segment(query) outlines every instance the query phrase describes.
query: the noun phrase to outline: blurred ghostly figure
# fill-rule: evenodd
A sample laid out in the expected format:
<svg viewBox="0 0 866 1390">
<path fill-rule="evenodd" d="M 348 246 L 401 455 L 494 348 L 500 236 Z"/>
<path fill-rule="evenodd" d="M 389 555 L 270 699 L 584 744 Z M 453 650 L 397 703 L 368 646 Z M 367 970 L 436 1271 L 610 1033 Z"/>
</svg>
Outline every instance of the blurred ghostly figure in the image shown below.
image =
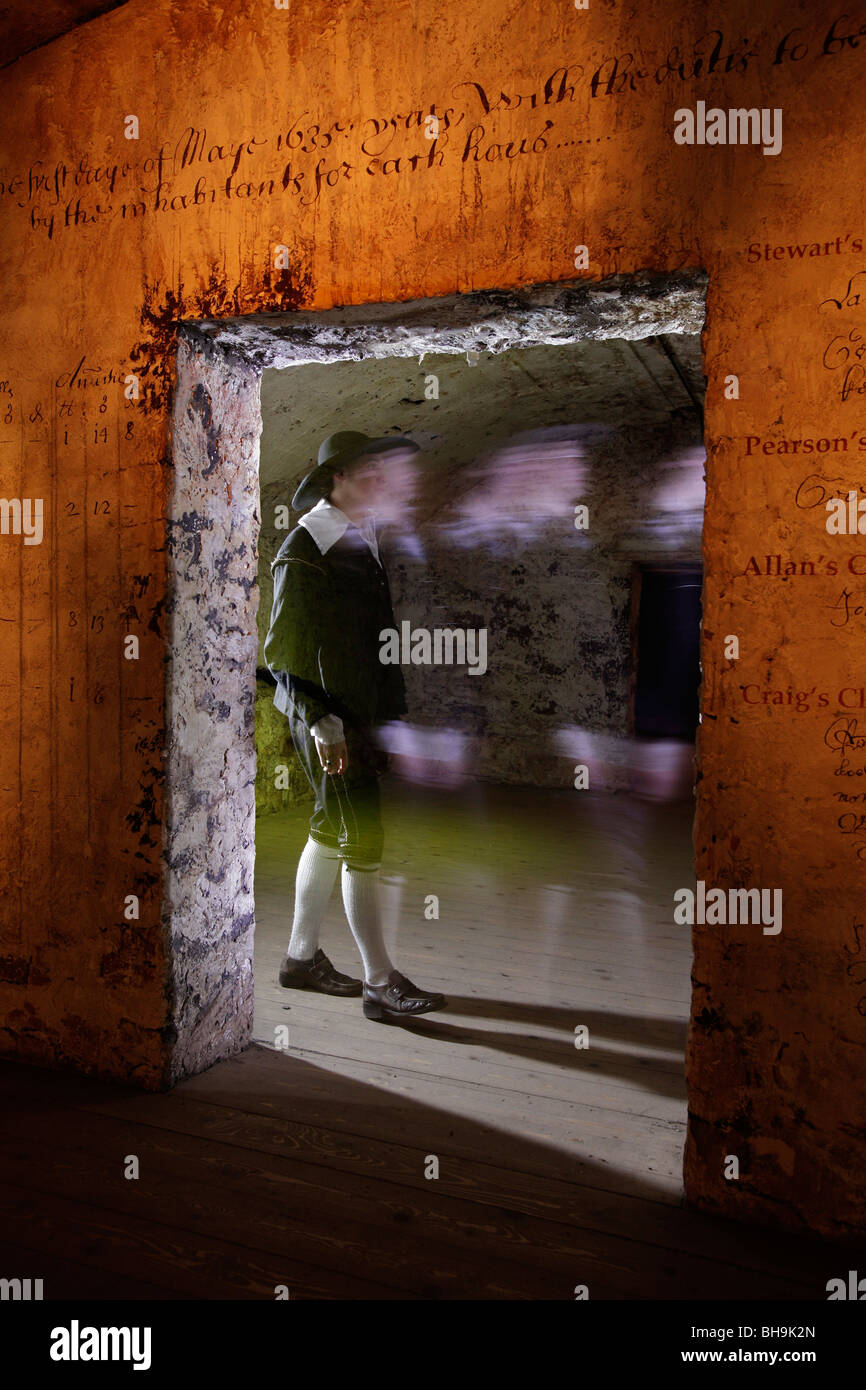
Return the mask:
<svg viewBox="0 0 866 1390">
<path fill-rule="evenodd" d="M 467 736 L 458 730 L 415 725 L 404 722 L 391 722 L 380 726 L 379 741 L 391 756 L 395 770 L 407 780 L 423 785 L 455 788 L 465 783 L 468 777 L 468 761 Z"/>
<path fill-rule="evenodd" d="M 691 743 L 674 739 L 653 739 L 649 740 L 635 740 L 633 744 L 632 784 L 635 795 L 645 800 L 662 802 L 687 799 L 692 794 L 694 779 L 694 747 Z"/>
<path fill-rule="evenodd" d="M 587 478 L 586 442 L 604 433 L 603 427 L 574 425 L 533 432 L 517 437 L 462 471 L 461 477 L 470 483 L 437 528 L 442 536 L 458 547 L 508 551 L 515 542 L 532 543 L 551 522 L 560 526 L 573 515 L 573 505 L 585 490 Z"/>
<path fill-rule="evenodd" d="M 377 531 L 382 532 L 386 527 L 391 531 L 400 534 L 412 532 L 416 525 L 418 480 L 415 456 L 411 450 L 398 450 L 390 451 L 387 457 L 387 478 L 383 487 L 377 490 L 375 498 L 375 515 Z"/>
<path fill-rule="evenodd" d="M 553 738 L 555 750 L 575 765 L 588 768 L 590 791 L 628 791 L 640 799 L 663 802 L 687 798 L 692 793 L 694 745 L 689 741 L 673 739 L 639 739 L 615 732 L 587 729 L 573 724 L 557 730 Z"/>
<path fill-rule="evenodd" d="M 388 457 L 387 485 L 377 494 L 375 505 L 375 526 L 378 534 L 387 533 L 389 548 L 395 553 L 401 553 L 423 564 L 426 560 L 425 548 L 418 530 L 418 500 L 419 479 L 415 459 L 410 452 L 396 451 Z"/>
<path fill-rule="evenodd" d="M 705 501 L 705 486 L 704 471 L 706 464 L 706 452 L 702 446 L 686 450 L 678 456 L 658 466 L 663 475 L 653 499 L 654 505 L 662 511 L 692 517 L 696 514 L 702 517 Z"/>
<path fill-rule="evenodd" d="M 704 513 L 706 452 L 703 446 L 694 446 L 654 465 L 661 478 L 651 499 L 647 515 L 631 521 L 622 539 L 625 549 L 664 552 L 694 549 L 699 545 Z"/>
</svg>

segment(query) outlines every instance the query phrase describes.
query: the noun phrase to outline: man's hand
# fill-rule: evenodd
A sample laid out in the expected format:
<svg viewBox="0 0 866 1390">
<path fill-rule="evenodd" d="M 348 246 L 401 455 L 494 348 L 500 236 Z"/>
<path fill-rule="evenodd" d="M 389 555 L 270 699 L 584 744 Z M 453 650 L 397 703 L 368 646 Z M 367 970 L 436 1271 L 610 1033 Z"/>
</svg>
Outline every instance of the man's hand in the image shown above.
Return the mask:
<svg viewBox="0 0 866 1390">
<path fill-rule="evenodd" d="M 330 775 L 341 774 L 346 770 L 348 763 L 348 751 L 345 741 L 326 744 L 316 737 L 315 742 L 320 762 L 324 770 Z"/>
</svg>

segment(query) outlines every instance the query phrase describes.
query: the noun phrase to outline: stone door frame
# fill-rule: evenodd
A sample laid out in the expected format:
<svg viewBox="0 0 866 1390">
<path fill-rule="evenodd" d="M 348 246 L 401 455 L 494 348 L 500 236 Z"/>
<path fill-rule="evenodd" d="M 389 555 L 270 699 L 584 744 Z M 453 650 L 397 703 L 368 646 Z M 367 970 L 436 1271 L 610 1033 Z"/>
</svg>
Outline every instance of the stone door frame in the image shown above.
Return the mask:
<svg viewBox="0 0 866 1390">
<path fill-rule="evenodd" d="M 603 282 L 536 285 L 523 290 L 486 291 L 435 299 L 183 323 L 179 327 L 171 428 L 171 461 L 167 507 L 167 615 L 165 800 L 162 925 L 168 963 L 167 1085 L 172 1084 L 246 1048 L 252 1040 L 256 750 L 254 738 L 257 651 L 260 395 L 261 371 L 313 363 L 441 353 L 500 352 L 515 348 L 704 331 L 708 277 L 702 270 L 660 275 L 619 276 Z"/>
</svg>

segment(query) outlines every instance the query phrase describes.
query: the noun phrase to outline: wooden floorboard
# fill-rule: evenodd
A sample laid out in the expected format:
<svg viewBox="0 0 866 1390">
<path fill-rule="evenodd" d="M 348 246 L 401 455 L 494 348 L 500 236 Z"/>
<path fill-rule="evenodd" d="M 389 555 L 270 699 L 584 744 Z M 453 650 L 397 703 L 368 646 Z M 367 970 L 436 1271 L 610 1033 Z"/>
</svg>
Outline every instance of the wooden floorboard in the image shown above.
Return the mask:
<svg viewBox="0 0 866 1390">
<path fill-rule="evenodd" d="M 139 1298 L 142 1280 L 183 1298 L 272 1298 L 275 1284 L 286 1283 L 293 1298 L 568 1299 L 575 1283 L 588 1283 L 595 1298 L 809 1298 L 834 1255 L 821 1243 L 742 1228 L 650 1201 L 586 1189 L 574 1180 L 559 1183 L 510 1167 L 511 1150 L 497 1153 L 483 1125 L 475 1133 L 487 1163 L 440 1152 L 440 1179 L 423 1178 L 424 1150 L 413 1145 L 414 1133 L 432 1133 L 431 1117 L 417 1112 L 405 1134 L 376 1139 L 347 1132 L 344 1105 L 335 1128 L 331 1095 L 331 1129 L 299 1121 L 291 1097 L 282 1098 L 277 1078 L 303 1067 L 293 1060 L 256 1048 L 160 1096 L 61 1075 L 3 1067 L 4 1195 L 0 1208 L 5 1236 L 43 1258 L 46 1272 L 30 1258 L 21 1275 L 48 1277 L 54 1256 L 116 1275 L 114 1297 Z M 264 1086 L 272 1098 L 273 1118 L 257 1115 L 248 1107 Z M 123 1161 L 132 1152 L 140 1159 L 141 1175 L 135 1182 L 122 1178 Z M 69 1296 L 70 1283 L 53 1276 L 56 1297 Z M 17 1089 L 21 1099 L 14 1128 L 9 1122 Z M 235 1099 L 231 1109 L 214 1079 Z M 340 1098 L 352 1088 L 344 1078 Z"/>
<path fill-rule="evenodd" d="M 446 992 L 448 1008 L 399 1029 L 371 1025 L 362 1015 L 360 1001 L 282 990 L 275 979 L 291 923 L 294 867 L 306 835 L 305 811 L 261 818 L 258 831 L 255 1037 L 272 1048 L 288 1026 L 289 1053 L 319 1070 L 305 1073 L 309 1085 L 327 1088 L 338 1074 L 441 1113 L 428 1139 L 431 1147 L 459 1117 L 465 1155 L 482 1159 L 484 1138 L 471 1138 L 471 1121 L 483 1122 L 516 1164 L 518 1148 L 535 1171 L 619 1192 L 644 1193 L 669 1204 L 680 1201 L 686 1110 L 684 1054 L 690 992 L 690 936 L 672 918 L 673 890 L 691 875 L 691 807 L 653 807 L 619 798 L 580 798 L 508 788 L 475 788 L 470 795 L 403 795 L 384 809 L 388 833 L 383 892 L 386 939 L 398 964 L 411 978 Z M 360 974 L 360 959 L 344 918 L 337 886 L 323 927 L 322 944 L 341 969 Z M 423 903 L 431 890 L 439 893 L 439 920 L 426 921 Z M 575 1027 L 588 1028 L 589 1048 L 575 1048 Z"/>
<path fill-rule="evenodd" d="M 306 811 L 263 817 L 257 826 L 254 1046 L 163 1094 L 10 1063 L 0 1067 L 3 1178 L 0 1256 L 5 1277 L 42 1277 L 49 1298 L 271 1300 L 277 1285 L 288 1285 L 291 1298 L 334 1300 L 572 1300 L 575 1284 L 587 1284 L 594 1299 L 826 1299 L 825 1283 L 850 1255 L 831 1242 L 712 1219 L 683 1205 L 681 1174 L 686 1114 L 683 1058 L 689 1002 L 690 941 L 672 922 L 672 892 L 692 879 L 690 808 L 476 786 L 461 793 L 387 793 L 383 902 L 389 948 L 409 977 L 447 992 L 449 1008 L 395 1029 L 364 1020 L 359 1001 L 281 990 L 275 978 L 290 928 L 295 864 L 306 835 Z M 359 972 L 359 957 L 335 895 L 321 941 L 341 969 Z M 428 893 L 440 895 L 440 920 L 424 919 Z M 590 1048 L 574 1048 L 574 1028 L 588 1027 Z M 137 1180 L 122 1176 L 130 1154 L 140 1160 Z M 276 1048 L 276 1029 L 287 1025 L 289 1046 Z M 438 1160 L 439 1178 L 424 1177 L 432 1155 Z"/>
<path fill-rule="evenodd" d="M 72 1299 L 107 1301 L 117 1298 L 117 1273 L 91 1265 L 65 1259 L 54 1249 L 49 1252 L 50 1272 L 43 1292 L 45 1300 Z M 0 1242 L 0 1266 L 5 1271 L 14 1271 L 19 1278 L 38 1278 L 45 1269 L 46 1250 L 15 1243 L 3 1238 Z M 193 1296 L 167 1289 L 164 1284 L 153 1284 L 124 1272 L 123 1280 L 124 1299 L 139 1301 L 164 1301 L 191 1300 Z"/>
</svg>

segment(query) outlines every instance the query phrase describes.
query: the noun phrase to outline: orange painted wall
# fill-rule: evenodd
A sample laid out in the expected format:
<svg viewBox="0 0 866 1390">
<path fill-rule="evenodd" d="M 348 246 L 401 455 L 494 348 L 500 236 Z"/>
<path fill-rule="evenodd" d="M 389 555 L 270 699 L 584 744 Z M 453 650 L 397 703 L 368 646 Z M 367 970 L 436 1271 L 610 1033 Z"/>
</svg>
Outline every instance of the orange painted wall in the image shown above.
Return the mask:
<svg viewBox="0 0 866 1390">
<path fill-rule="evenodd" d="M 866 767 L 863 616 L 845 611 L 866 601 L 866 538 L 827 535 L 811 473 L 856 491 L 866 476 L 866 395 L 858 352 L 866 319 L 863 191 L 865 14 L 833 24 L 846 6 L 769 0 L 724 4 L 545 4 L 294 0 L 288 12 L 268 3 L 177 4 L 136 0 L 20 61 L 5 74 L 0 209 L 4 311 L 0 401 L 0 484 L 3 496 L 44 499 L 43 544 L 0 535 L 0 618 L 4 1052 L 158 1085 L 165 1072 L 165 948 L 159 927 L 162 796 L 164 529 L 174 319 L 403 299 L 575 277 L 574 246 L 589 246 L 591 279 L 648 268 L 708 270 L 706 574 L 698 875 L 711 885 L 783 888 L 784 928 L 777 937 L 753 927 L 695 929 L 695 1016 L 688 1052 L 692 1121 L 686 1160 L 687 1195 L 711 1208 L 836 1231 L 865 1228 L 866 936 L 859 804 L 838 801 L 866 784 L 849 770 Z M 783 151 L 674 143 L 674 111 L 697 104 L 782 109 Z M 765 555 L 815 563 L 815 575 L 766 575 Z M 848 447 L 821 457 L 780 441 L 845 437 Z M 418 125 L 433 103 L 443 125 L 435 149 Z M 117 381 L 140 372 L 144 399 L 128 404 Z M 141 922 L 123 923 L 124 895 L 141 893 Z M 125 632 L 140 634 L 140 661 L 122 659 Z M 205 131 L 193 162 L 182 167 L 189 130 Z M 721 1176 L 728 1153 L 744 1160 L 738 1184 Z M 292 269 L 272 270 L 274 243 L 288 245 Z M 739 660 L 723 659 L 726 635 L 739 636 Z M 126 116 L 139 117 L 139 139 L 123 138 Z M 724 399 L 727 375 L 739 377 L 739 400 Z"/>
</svg>

